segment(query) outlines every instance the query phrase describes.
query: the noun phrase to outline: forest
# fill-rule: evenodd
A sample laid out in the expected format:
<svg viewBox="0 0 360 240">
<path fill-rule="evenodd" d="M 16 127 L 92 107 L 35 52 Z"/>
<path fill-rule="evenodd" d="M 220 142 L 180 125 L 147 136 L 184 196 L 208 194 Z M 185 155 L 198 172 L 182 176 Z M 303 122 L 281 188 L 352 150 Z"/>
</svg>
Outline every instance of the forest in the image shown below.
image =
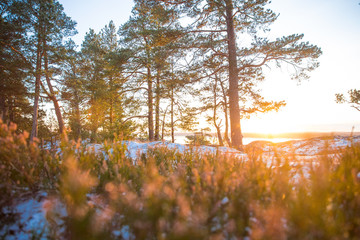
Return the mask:
<svg viewBox="0 0 360 240">
<path fill-rule="evenodd" d="M 304 34 L 298 33 L 270 38 L 271 25 L 280 17 L 270 7 L 271 0 L 135 0 L 130 18 L 121 26 L 116 26 L 112 20 L 98 32 L 90 28 L 79 47 L 75 42 L 76 22 L 67 16 L 59 0 L 0 0 L 0 230 L 0 239 L 119 239 L 124 240 L 147 239 L 171 240 L 204 239 L 250 240 L 265 239 L 360 239 L 360 136 L 310 136 L 306 139 L 277 143 L 262 140 L 244 145 L 241 121 L 255 114 L 276 111 L 285 106 L 286 102 L 267 99 L 262 94 L 261 83 L 267 78 L 266 71 L 285 68 L 291 79 L 299 82 L 310 77 L 310 73 L 319 67 L 320 47 L 304 40 Z M 185 144 L 175 143 L 175 132 L 204 132 L 207 125 L 216 132 L 217 145 Z M 338 103 L 346 103 L 359 110 L 359 90 L 353 89 L 348 92 L 349 96 L 340 93 L 335 96 Z M 162 141 L 169 136 L 172 141 Z"/>
<path fill-rule="evenodd" d="M 243 149 L 241 119 L 260 112 L 276 111 L 287 103 L 273 100 L 262 97 L 258 84 L 265 79 L 264 68 L 291 68 L 291 78 L 300 81 L 309 77 L 308 73 L 319 66 L 318 58 L 321 54 L 321 48 L 303 40 L 304 34 L 296 34 L 268 39 L 266 34 L 279 15 L 267 8 L 269 1 L 146 1 L 136 0 L 129 20 L 118 28 L 112 21 L 97 33 L 91 29 L 87 32 L 80 47 L 71 39 L 76 33 L 76 23 L 66 15 L 62 6 L 58 1 L 39 0 L 35 1 L 3 0 L 1 4 L 1 77 L 0 112 L 3 123 L 15 122 L 18 126 L 18 131 L 29 131 L 31 142 L 34 138 L 45 139 L 59 135 L 65 131 L 71 139 L 89 139 L 92 143 L 114 138 L 114 134 L 121 135 L 123 139 L 163 140 L 165 136 L 171 136 L 172 142 L 176 131 L 199 131 L 199 115 L 203 116 L 211 128 L 216 131 L 218 144 Z"/>
</svg>

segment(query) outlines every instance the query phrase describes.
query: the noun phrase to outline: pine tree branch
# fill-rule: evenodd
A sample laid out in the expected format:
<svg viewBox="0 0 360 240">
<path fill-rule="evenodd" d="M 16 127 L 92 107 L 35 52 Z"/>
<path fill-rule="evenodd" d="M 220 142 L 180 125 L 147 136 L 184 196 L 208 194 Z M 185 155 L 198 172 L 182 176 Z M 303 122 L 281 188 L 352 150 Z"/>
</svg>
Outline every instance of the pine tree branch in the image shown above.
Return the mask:
<svg viewBox="0 0 360 240">
<path fill-rule="evenodd" d="M 14 47 L 2 41 L 0 41 L 1 43 L 8 47 L 13 51 L 19 55 L 22 59 L 23 61 L 30 65 L 31 65 L 31 61 L 30 63 L 27 58 L 18 50 Z"/>
<path fill-rule="evenodd" d="M 53 100 L 53 95 L 48 92 L 41 80 L 40 79 L 40 83 L 41 87 L 45 93 L 48 97 L 49 99 Z"/>
<path fill-rule="evenodd" d="M 360 107 L 358 106 L 352 105 L 351 107 L 355 108 L 357 111 L 360 111 Z"/>
</svg>

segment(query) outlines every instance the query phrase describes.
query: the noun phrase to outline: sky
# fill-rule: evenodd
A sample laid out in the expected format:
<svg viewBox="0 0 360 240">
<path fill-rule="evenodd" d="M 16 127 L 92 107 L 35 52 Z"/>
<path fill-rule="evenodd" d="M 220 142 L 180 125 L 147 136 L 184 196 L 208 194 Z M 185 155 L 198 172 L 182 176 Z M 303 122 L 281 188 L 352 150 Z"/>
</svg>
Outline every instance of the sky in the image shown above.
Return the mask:
<svg viewBox="0 0 360 240">
<path fill-rule="evenodd" d="M 354 126 L 354 131 L 360 132 L 360 112 L 348 105 L 335 103 L 335 93 L 344 93 L 353 88 L 360 88 L 360 4 L 360 0 L 272 0 L 270 8 L 279 14 L 278 20 L 271 26 L 270 38 L 274 38 L 301 32 L 305 35 L 304 40 L 321 47 L 323 54 L 319 59 L 320 67 L 310 73 L 311 78 L 300 83 L 291 80 L 288 68 L 267 70 L 267 78 L 260 86 L 264 97 L 268 100 L 285 100 L 287 105 L 277 112 L 255 115 L 248 119 L 242 120 L 242 128 L 244 132 L 274 133 L 311 131 L 320 132 L 339 132 L 343 131 L 350 132 Z M 132 0 L 58 0 L 64 7 L 65 13 L 77 22 L 78 33 L 73 39 L 80 46 L 86 32 L 91 28 L 98 32 L 112 19 L 117 27 L 126 22 L 130 16 L 133 5 Z"/>
</svg>

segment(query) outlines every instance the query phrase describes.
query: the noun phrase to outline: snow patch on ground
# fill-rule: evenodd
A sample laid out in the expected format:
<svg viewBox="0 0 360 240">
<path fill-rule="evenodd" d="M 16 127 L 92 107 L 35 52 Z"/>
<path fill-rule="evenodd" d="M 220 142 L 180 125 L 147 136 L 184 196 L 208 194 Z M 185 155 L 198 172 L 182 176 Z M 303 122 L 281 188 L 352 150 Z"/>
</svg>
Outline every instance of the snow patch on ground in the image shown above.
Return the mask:
<svg viewBox="0 0 360 240">
<path fill-rule="evenodd" d="M 174 150 L 180 153 L 184 153 L 191 150 L 194 150 L 202 154 L 214 154 L 219 153 L 240 158 L 242 159 L 246 159 L 247 155 L 235 149 L 227 147 L 222 147 L 200 146 L 192 146 L 192 147 L 182 144 L 158 141 L 146 143 L 141 143 L 133 141 L 122 141 L 122 144 L 124 144 L 128 147 L 126 152 L 127 156 L 133 159 L 135 164 L 137 158 L 141 157 L 142 154 L 146 154 L 148 150 L 158 147 L 165 147 L 171 150 Z M 107 158 L 103 145 L 99 144 L 88 144 L 87 147 L 89 150 L 93 150 L 96 153 L 101 153 Z M 112 151 L 110 148 L 110 152 Z"/>
<path fill-rule="evenodd" d="M 47 196 L 47 192 L 41 192 L 32 197 L 24 197 L 19 200 L 15 202 L 13 207 L 6 207 L 2 209 L 2 213 L 9 217 L 14 217 L 14 222 L 4 226 L 0 226 L 0 236 L 6 236 L 5 239 L 32 239 L 32 237 L 36 236 L 41 239 L 48 239 L 45 237 L 48 233 L 48 224 L 45 217 L 45 212 L 42 206 Z"/>
<path fill-rule="evenodd" d="M 296 140 L 283 143 L 279 143 L 275 144 L 270 142 L 256 142 L 257 146 L 261 145 L 260 149 L 265 153 L 277 152 L 285 154 L 295 154 L 301 156 L 313 156 L 321 154 L 327 151 L 335 151 L 343 148 L 348 147 L 354 144 L 360 143 L 360 136 L 349 137 L 343 136 L 335 136 L 332 138 L 317 138 L 300 140 Z"/>
</svg>

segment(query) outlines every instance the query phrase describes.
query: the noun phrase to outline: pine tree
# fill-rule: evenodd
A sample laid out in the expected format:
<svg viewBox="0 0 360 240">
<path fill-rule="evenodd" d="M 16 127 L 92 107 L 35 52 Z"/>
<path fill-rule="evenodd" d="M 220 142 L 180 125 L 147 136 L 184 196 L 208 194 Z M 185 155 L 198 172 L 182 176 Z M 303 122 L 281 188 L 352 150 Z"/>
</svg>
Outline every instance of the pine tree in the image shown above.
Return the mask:
<svg viewBox="0 0 360 240">
<path fill-rule="evenodd" d="M 127 49 L 120 48 L 118 37 L 114 23 L 111 20 L 110 23 L 101 30 L 101 46 L 104 52 L 104 78 L 106 79 L 107 91 L 106 101 L 107 111 L 107 121 L 106 128 L 108 137 L 111 138 L 116 134 L 126 138 L 131 134 L 131 125 L 129 121 L 127 125 L 122 123 L 125 117 L 125 108 L 131 111 L 135 105 L 127 106 L 131 101 L 126 94 L 126 91 L 128 79 L 124 75 L 124 67 L 131 55 L 131 52 Z"/>
<path fill-rule="evenodd" d="M 30 130 L 31 114 L 31 107 L 28 99 L 30 95 L 26 87 L 26 79 L 31 66 L 30 62 L 26 58 L 23 51 L 25 40 L 24 36 L 25 30 L 24 22 L 17 12 L 14 1 L 0 1 L 1 16 L 0 17 L 0 82 L 0 116 L 3 123 L 15 122 L 18 126 L 18 131 Z"/>
<path fill-rule="evenodd" d="M 148 139 L 151 141 L 159 137 L 159 114 L 160 94 L 155 95 L 155 107 L 154 104 L 154 92 L 160 93 L 159 89 L 161 73 L 164 62 L 157 61 L 156 58 L 159 60 L 160 52 L 164 50 L 163 46 L 165 46 L 179 37 L 179 30 L 170 28 L 177 16 L 172 15 L 173 12 L 167 10 L 157 1 L 136 0 L 133 14 L 128 22 L 122 26 L 119 32 L 122 38 L 122 41 L 125 46 L 132 49 L 135 55 L 132 59 L 132 62 L 135 67 L 132 71 L 138 75 L 136 86 L 146 89 L 147 120 L 148 132 Z M 154 106 L 155 108 L 156 122 L 154 123 Z M 157 82 L 156 89 L 154 90 L 154 82 Z M 156 124 L 156 132 L 154 126 Z M 138 117 L 144 117 L 144 115 Z"/>
<path fill-rule="evenodd" d="M 57 96 L 58 92 L 54 88 L 54 82 L 60 57 L 59 51 L 63 46 L 63 39 L 74 34 L 75 34 L 75 22 L 65 15 L 62 5 L 57 0 L 19 0 L 15 1 L 18 15 L 24 20 L 25 31 L 25 35 L 27 39 L 26 48 L 26 56 L 32 64 L 32 73 L 35 79 L 34 86 L 34 96 L 33 119 L 32 130 L 30 136 L 30 141 L 38 136 L 38 119 L 40 95 L 42 91 L 47 95 L 44 98 L 51 100 L 54 105 L 60 132 L 64 131 L 64 124 L 60 107 Z M 43 83 L 44 79 L 46 84 Z"/>
<path fill-rule="evenodd" d="M 272 61 L 279 66 L 282 64 L 290 64 L 295 70 L 294 78 L 298 79 L 307 78 L 307 72 L 315 69 L 318 65 L 316 59 L 321 55 L 321 50 L 316 46 L 312 45 L 307 42 L 301 42 L 303 35 L 296 34 L 284 37 L 271 41 L 265 37 L 261 37 L 261 32 L 265 31 L 269 31 L 269 25 L 277 20 L 277 15 L 271 10 L 266 7 L 270 2 L 269 0 L 250 0 L 246 1 L 240 0 L 203 0 L 191 1 L 175 0 L 173 1 L 161 0 L 171 8 L 177 6 L 179 11 L 194 19 L 193 23 L 189 25 L 188 33 L 197 34 L 196 42 L 193 42 L 193 46 L 201 47 L 202 51 L 206 53 L 206 56 L 225 56 L 225 61 L 223 65 L 228 70 L 228 86 L 227 93 L 229 97 L 229 106 L 231 134 L 231 143 L 234 148 L 242 149 L 242 135 L 240 123 L 241 115 L 241 109 L 239 103 L 241 99 L 239 92 L 244 84 L 248 76 L 243 77 L 243 73 L 254 72 L 254 68 L 262 74 L 261 70 L 263 66 L 269 65 Z M 247 42 L 249 44 L 238 45 L 237 40 L 240 35 L 243 39 L 242 43 Z"/>
<path fill-rule="evenodd" d="M 84 123 L 83 122 L 84 117 L 83 111 L 83 107 L 85 103 L 85 91 L 84 87 L 85 83 L 84 78 L 83 80 L 81 69 L 83 60 L 80 52 L 77 51 L 75 43 L 71 39 L 66 44 L 63 55 L 66 57 L 62 61 L 60 67 L 62 72 L 61 81 L 61 98 L 66 104 L 66 112 L 65 116 L 67 117 L 70 129 L 71 129 L 70 136 L 77 140 L 82 136 Z"/>
<path fill-rule="evenodd" d="M 81 53 L 84 60 L 81 71 L 85 82 L 86 104 L 87 106 L 85 110 L 87 118 L 86 125 L 87 128 L 90 132 L 90 140 L 95 142 L 98 138 L 98 131 L 100 127 L 104 124 L 106 117 L 104 113 L 106 111 L 107 93 L 108 95 L 106 81 L 104 76 L 105 58 L 105 53 L 102 48 L 101 43 L 101 38 L 100 34 L 95 33 L 94 29 L 90 29 L 90 30 L 85 36 L 84 40 L 82 44 Z"/>
<path fill-rule="evenodd" d="M 339 93 L 335 95 L 336 97 L 336 102 L 341 104 L 344 103 L 351 104 L 349 105 L 358 111 L 360 111 L 360 90 L 354 89 L 350 89 L 348 92 L 348 97 L 345 97 L 345 95 Z"/>
</svg>

